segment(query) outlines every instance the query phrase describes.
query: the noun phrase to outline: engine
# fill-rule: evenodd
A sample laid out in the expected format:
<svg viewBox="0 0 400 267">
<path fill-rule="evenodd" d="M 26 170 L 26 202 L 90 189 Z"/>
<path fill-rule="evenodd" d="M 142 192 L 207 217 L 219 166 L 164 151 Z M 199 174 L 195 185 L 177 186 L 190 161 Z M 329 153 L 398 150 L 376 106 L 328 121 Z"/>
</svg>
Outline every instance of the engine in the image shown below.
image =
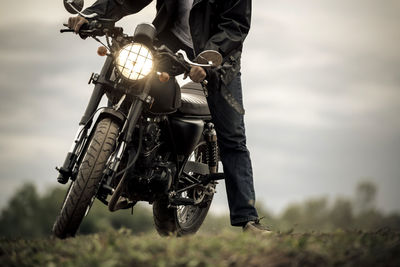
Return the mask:
<svg viewBox="0 0 400 267">
<path fill-rule="evenodd" d="M 173 178 L 176 172 L 176 163 L 169 161 L 169 153 L 162 153 L 162 147 L 164 143 L 162 139 L 159 119 L 147 119 L 143 134 L 142 145 L 140 156 L 137 162 L 128 184 L 132 199 L 152 201 L 153 198 L 160 194 L 165 194 L 171 186 Z"/>
<path fill-rule="evenodd" d="M 160 136 L 161 136 L 161 132 L 158 123 L 154 122 L 149 122 L 145 127 L 143 137 L 143 142 L 142 140 L 143 146 L 141 154 L 142 162 L 142 163 L 145 167 L 149 167 L 156 157 L 157 155 L 158 149 L 161 145 Z"/>
</svg>

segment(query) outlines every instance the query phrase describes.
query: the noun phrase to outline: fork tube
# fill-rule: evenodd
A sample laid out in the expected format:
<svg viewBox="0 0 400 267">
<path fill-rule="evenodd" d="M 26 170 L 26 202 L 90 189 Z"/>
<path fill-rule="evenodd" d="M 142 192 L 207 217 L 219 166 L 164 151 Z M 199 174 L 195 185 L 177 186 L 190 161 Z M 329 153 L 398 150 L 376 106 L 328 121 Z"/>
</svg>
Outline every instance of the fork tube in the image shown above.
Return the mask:
<svg viewBox="0 0 400 267">
<path fill-rule="evenodd" d="M 105 62 L 98 78 L 98 80 L 93 82 L 96 83 L 89 101 L 84 114 L 79 123 L 79 125 L 86 125 L 87 123 L 91 124 L 91 121 L 89 121 L 93 114 L 96 110 L 105 92 L 105 89 L 102 83 L 98 83 L 97 81 L 103 81 L 107 79 L 107 77 L 112 69 L 113 59 L 111 56 L 108 56 Z"/>
<path fill-rule="evenodd" d="M 136 98 L 132 104 L 128 115 L 127 123 L 124 128 L 127 126 L 127 130 L 123 140 L 127 143 L 129 143 L 132 141 L 132 137 L 134 129 L 142 112 L 143 108 L 143 103 L 140 99 Z"/>
<path fill-rule="evenodd" d="M 127 124 L 124 127 L 123 132 L 125 129 L 125 127 L 128 127 L 126 133 L 124 137 L 124 141 L 128 143 L 132 141 L 132 137 L 134 129 L 141 115 L 144 106 L 143 99 L 146 99 L 149 94 L 151 87 L 151 79 L 147 79 L 145 82 L 144 86 L 143 91 L 140 97 L 136 97 L 132 104 L 128 114 Z"/>
</svg>

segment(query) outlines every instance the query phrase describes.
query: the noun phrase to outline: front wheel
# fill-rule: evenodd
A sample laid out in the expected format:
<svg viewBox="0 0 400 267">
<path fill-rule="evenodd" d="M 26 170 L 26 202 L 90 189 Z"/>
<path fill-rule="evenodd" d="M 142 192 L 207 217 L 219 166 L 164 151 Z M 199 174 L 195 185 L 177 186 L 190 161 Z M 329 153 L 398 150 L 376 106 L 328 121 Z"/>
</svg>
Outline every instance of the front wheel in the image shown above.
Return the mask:
<svg viewBox="0 0 400 267">
<path fill-rule="evenodd" d="M 83 219 L 88 211 L 97 191 L 100 182 L 108 159 L 112 152 L 115 145 L 119 130 L 119 126 L 109 118 L 105 118 L 98 123 L 89 144 L 81 165 L 80 166 L 76 180 L 72 182 L 64 201 L 59 215 L 56 220 L 52 230 L 55 237 L 62 238 L 70 237 L 75 235 Z"/>
<path fill-rule="evenodd" d="M 184 205 L 173 208 L 168 208 L 168 201 L 166 198 L 155 201 L 153 205 L 153 216 L 156 229 L 159 234 L 163 236 L 174 235 L 181 236 L 196 233 L 202 224 L 208 212 L 214 193 L 215 184 L 211 183 L 207 187 L 199 186 L 186 191 L 181 194 L 181 198 L 193 198 L 197 204 L 193 205 Z M 207 163 L 207 146 L 205 142 L 201 142 L 196 147 L 189 160 L 203 163 Z"/>
</svg>

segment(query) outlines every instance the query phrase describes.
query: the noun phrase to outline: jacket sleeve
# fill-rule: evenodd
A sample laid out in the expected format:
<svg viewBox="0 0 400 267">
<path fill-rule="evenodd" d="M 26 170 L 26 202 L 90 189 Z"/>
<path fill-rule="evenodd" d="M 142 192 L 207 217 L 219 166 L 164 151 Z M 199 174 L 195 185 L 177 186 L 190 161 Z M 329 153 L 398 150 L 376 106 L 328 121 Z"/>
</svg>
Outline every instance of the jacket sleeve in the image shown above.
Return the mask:
<svg viewBox="0 0 400 267">
<path fill-rule="evenodd" d="M 216 14 L 216 24 L 217 31 L 208 41 L 205 46 L 205 49 L 215 50 L 221 52 L 222 56 L 225 58 L 233 52 L 242 47 L 244 41 L 250 29 L 251 17 L 251 0 L 226 0 L 224 1 L 220 1 L 220 5 L 217 9 L 218 14 Z"/>
<path fill-rule="evenodd" d="M 84 15 L 90 15 L 96 13 L 98 17 L 118 20 L 125 16 L 139 12 L 142 9 L 149 4 L 153 0 L 97 0 L 94 4 L 83 11 Z"/>
</svg>

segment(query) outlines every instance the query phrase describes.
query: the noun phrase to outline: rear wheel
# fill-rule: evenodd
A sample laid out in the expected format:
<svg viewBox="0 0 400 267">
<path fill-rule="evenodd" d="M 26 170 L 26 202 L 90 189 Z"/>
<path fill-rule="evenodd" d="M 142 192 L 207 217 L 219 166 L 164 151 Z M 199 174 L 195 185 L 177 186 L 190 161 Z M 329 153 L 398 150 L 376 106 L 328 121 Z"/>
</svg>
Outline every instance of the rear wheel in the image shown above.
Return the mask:
<svg viewBox="0 0 400 267">
<path fill-rule="evenodd" d="M 215 184 L 210 184 L 207 186 L 199 186 L 183 192 L 180 196 L 182 198 L 193 198 L 195 201 L 195 205 L 182 205 L 175 208 L 168 208 L 168 199 L 156 200 L 153 205 L 153 216 L 156 228 L 159 234 L 163 236 L 170 235 L 174 235 L 181 236 L 196 233 L 202 224 L 208 212 L 214 193 Z M 195 150 L 189 158 L 189 160 L 203 163 L 207 163 L 206 156 L 207 150 L 207 146 L 205 142 L 201 142 L 197 146 Z M 191 175 L 196 176 L 196 173 Z"/>
<path fill-rule="evenodd" d="M 88 148 L 81 164 L 79 170 L 76 180 L 72 181 L 64 201 L 59 215 L 57 218 L 53 227 L 53 235 L 59 238 L 65 238 L 75 235 L 83 219 L 89 210 L 94 199 L 107 161 L 113 150 L 116 140 L 118 134 L 119 126 L 109 118 L 101 120 L 97 125 L 96 129 L 91 139 Z"/>
</svg>

